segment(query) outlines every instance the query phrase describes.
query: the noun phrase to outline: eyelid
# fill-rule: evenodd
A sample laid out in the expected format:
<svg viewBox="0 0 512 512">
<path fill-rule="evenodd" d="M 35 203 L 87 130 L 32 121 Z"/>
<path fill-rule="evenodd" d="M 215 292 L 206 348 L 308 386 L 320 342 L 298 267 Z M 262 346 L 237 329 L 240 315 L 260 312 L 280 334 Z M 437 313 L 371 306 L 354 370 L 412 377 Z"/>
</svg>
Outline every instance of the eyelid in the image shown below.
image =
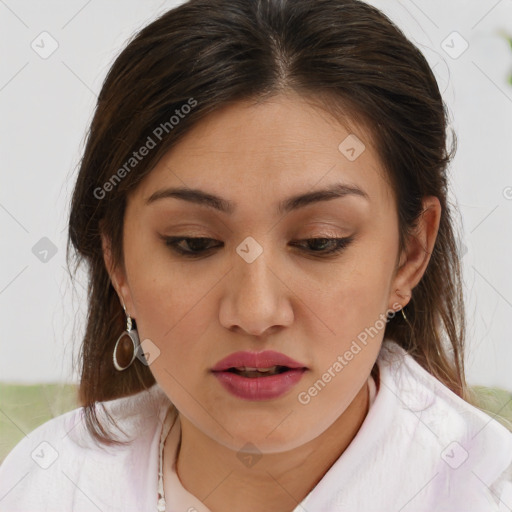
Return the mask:
<svg viewBox="0 0 512 512">
<path fill-rule="evenodd" d="M 324 259 L 335 258 L 347 248 L 352 243 L 355 238 L 355 234 L 343 237 L 335 236 L 316 236 L 306 237 L 291 241 L 290 244 L 295 247 L 300 247 L 305 256 L 310 256 L 320 259 Z M 196 259 L 207 258 L 215 249 L 219 248 L 219 244 L 208 247 L 199 251 L 188 250 L 180 248 L 178 244 L 184 241 L 206 240 L 208 242 L 219 242 L 219 241 L 210 237 L 176 236 L 170 236 L 158 235 L 163 239 L 166 246 L 179 257 L 191 259 Z M 306 249 L 297 242 L 307 243 L 313 240 L 326 240 L 331 244 L 331 249 L 316 251 L 312 249 Z M 220 247 L 224 246 L 223 242 L 220 243 Z"/>
</svg>

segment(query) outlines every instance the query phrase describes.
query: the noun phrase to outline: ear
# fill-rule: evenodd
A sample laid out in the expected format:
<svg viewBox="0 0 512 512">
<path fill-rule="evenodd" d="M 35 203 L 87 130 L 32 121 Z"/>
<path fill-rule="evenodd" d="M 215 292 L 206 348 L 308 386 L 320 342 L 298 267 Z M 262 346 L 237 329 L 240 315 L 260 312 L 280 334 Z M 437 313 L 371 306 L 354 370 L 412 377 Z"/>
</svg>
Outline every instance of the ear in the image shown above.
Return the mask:
<svg viewBox="0 0 512 512">
<path fill-rule="evenodd" d="M 133 318 L 135 318 L 135 310 L 133 306 L 133 303 L 125 272 L 120 266 L 114 267 L 111 246 L 111 239 L 104 233 L 104 229 L 100 228 L 103 256 L 106 268 L 113 286 L 119 296 L 121 304 L 125 305 L 127 314 L 128 314 Z"/>
<path fill-rule="evenodd" d="M 406 247 L 402 252 L 400 256 L 400 262 L 393 279 L 389 297 L 390 303 L 399 303 L 403 307 L 409 302 L 413 289 L 420 281 L 426 270 L 434 247 L 438 232 L 441 215 L 441 206 L 439 200 L 436 196 L 427 196 L 423 198 L 423 211 L 418 220 L 418 224 L 415 230 L 408 238 L 406 242 Z M 389 305 L 389 309 L 396 309 Z"/>
</svg>

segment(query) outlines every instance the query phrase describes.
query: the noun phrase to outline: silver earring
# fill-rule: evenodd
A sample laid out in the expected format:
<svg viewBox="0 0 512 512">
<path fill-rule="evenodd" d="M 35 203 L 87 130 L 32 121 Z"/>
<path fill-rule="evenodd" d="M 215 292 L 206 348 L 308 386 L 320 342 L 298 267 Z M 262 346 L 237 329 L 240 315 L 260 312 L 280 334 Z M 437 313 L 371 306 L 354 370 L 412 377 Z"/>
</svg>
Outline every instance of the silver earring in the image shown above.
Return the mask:
<svg viewBox="0 0 512 512">
<path fill-rule="evenodd" d="M 113 364 L 117 371 L 125 371 L 133 362 L 137 354 L 139 347 L 139 337 L 136 328 L 132 328 L 132 319 L 126 312 L 126 308 L 123 302 L 122 305 L 127 318 L 127 325 L 126 329 L 119 337 L 115 345 L 113 353 Z"/>
</svg>

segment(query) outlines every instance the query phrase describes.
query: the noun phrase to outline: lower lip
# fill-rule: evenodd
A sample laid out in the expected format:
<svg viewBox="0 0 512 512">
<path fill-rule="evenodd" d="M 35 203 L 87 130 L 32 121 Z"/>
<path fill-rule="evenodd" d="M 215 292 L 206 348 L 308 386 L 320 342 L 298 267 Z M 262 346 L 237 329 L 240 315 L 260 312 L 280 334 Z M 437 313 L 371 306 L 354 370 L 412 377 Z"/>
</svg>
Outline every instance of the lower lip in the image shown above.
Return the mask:
<svg viewBox="0 0 512 512">
<path fill-rule="evenodd" d="M 239 398 L 247 400 L 266 400 L 281 397 L 298 383 L 306 370 L 304 367 L 297 369 L 291 369 L 285 372 L 275 375 L 251 378 L 242 376 L 228 371 L 212 372 L 220 382 L 230 393 Z"/>
</svg>

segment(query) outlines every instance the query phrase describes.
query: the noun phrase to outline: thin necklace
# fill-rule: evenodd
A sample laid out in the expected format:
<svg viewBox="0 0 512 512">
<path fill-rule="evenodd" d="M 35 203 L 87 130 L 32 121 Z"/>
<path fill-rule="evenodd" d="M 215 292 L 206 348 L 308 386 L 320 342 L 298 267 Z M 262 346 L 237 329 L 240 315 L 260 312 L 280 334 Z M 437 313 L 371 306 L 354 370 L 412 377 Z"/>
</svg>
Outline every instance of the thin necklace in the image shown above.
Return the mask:
<svg viewBox="0 0 512 512">
<path fill-rule="evenodd" d="M 157 512 L 165 512 L 166 508 L 166 503 L 163 484 L 163 448 L 168 435 L 177 417 L 171 413 L 175 412 L 173 404 L 171 404 L 167 412 L 162 428 L 159 447 L 159 468 L 158 491 Z"/>
</svg>

